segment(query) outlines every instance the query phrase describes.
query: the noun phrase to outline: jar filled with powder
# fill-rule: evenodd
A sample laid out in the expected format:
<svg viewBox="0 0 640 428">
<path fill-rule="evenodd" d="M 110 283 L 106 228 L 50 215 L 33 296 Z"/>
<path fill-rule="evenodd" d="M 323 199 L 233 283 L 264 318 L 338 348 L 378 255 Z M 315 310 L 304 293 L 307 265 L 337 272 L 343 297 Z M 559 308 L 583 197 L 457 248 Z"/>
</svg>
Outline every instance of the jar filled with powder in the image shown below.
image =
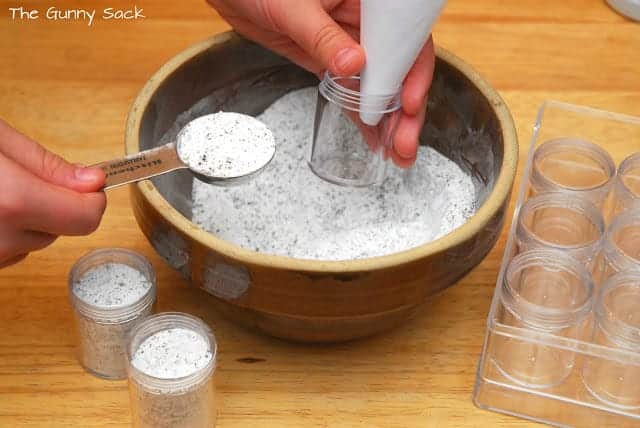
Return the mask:
<svg viewBox="0 0 640 428">
<path fill-rule="evenodd" d="M 167 312 L 149 317 L 132 330 L 127 350 L 130 399 L 132 410 L 133 426 L 139 428 L 213 428 L 216 422 L 216 410 L 214 396 L 213 375 L 216 367 L 217 345 L 214 335 L 205 323 L 197 318 L 186 314 Z"/>
<path fill-rule="evenodd" d="M 126 249 L 116 248 L 107 248 L 90 252 L 77 261 L 70 271 L 68 283 L 70 300 L 74 312 L 79 358 L 80 362 L 85 369 L 96 376 L 108 379 L 126 379 L 126 345 L 130 330 L 147 316 L 153 313 L 156 296 L 156 282 L 154 270 L 150 264 L 142 255 Z"/>
</svg>

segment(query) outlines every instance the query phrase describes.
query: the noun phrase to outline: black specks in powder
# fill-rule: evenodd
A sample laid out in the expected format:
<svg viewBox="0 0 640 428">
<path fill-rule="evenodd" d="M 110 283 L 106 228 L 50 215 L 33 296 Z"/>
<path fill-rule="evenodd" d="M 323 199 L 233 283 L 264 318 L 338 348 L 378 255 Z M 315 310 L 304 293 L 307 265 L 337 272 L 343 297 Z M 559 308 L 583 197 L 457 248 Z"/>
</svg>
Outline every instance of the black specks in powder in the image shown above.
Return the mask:
<svg viewBox="0 0 640 428">
<path fill-rule="evenodd" d="M 193 221 L 221 238 L 256 251 L 305 259 L 338 260 L 371 257 L 402 251 L 431 241 L 461 225 L 475 212 L 475 191 L 472 179 L 453 162 L 429 147 L 420 147 L 412 179 L 403 171 L 390 167 L 388 177 L 382 185 L 366 188 L 348 188 L 327 183 L 313 174 L 306 163 L 307 143 L 310 139 L 317 92 L 312 88 L 289 93 L 270 106 L 259 118 L 274 133 L 277 143 L 277 151 L 274 159 L 260 175 L 248 182 L 234 187 L 222 188 L 194 181 L 193 192 Z M 346 117 L 337 130 L 334 138 L 359 138 L 359 132 Z"/>
</svg>

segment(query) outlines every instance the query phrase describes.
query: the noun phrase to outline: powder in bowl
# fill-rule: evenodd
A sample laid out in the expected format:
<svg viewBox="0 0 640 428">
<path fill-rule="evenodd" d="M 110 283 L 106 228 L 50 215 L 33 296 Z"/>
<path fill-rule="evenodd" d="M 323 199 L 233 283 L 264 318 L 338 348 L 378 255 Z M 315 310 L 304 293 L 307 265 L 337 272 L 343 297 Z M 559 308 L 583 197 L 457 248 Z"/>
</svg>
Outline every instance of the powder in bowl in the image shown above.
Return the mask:
<svg viewBox="0 0 640 428">
<path fill-rule="evenodd" d="M 238 113 L 226 112 L 221 112 L 199 117 L 188 123 L 177 136 L 177 150 L 179 158 L 193 171 L 208 177 L 226 179 L 246 176 L 259 170 L 269 163 L 275 154 L 275 139 L 271 131 L 261 122 L 253 117 Z"/>
<path fill-rule="evenodd" d="M 192 221 L 212 234 L 250 250 L 302 259 L 331 260 L 347 260 L 387 255 L 419 246 L 447 234 L 467 221 L 475 211 L 475 188 L 471 177 L 454 162 L 430 147 L 421 146 L 418 151 L 416 165 L 412 170 L 403 171 L 389 165 L 390 172 L 382 185 L 363 188 L 336 186 L 317 177 L 307 165 L 308 143 L 311 139 L 317 92 L 316 88 L 306 88 L 288 93 L 273 103 L 258 117 L 276 136 L 277 152 L 273 160 L 258 177 L 237 187 L 221 187 L 194 180 Z M 346 118 L 334 131 L 337 137 L 347 140 L 360 131 Z M 205 98 L 179 117 L 175 127 L 201 113 L 209 100 Z M 169 142 L 172 136 L 170 131 L 162 140 Z"/>
</svg>

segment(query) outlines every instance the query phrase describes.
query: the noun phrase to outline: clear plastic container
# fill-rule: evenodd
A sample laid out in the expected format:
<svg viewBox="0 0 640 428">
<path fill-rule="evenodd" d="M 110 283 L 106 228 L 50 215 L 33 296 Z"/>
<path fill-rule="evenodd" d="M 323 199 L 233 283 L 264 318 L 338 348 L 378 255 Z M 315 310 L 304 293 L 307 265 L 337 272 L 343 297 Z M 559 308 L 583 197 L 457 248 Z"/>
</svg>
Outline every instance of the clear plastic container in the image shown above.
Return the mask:
<svg viewBox="0 0 640 428">
<path fill-rule="evenodd" d="M 604 241 L 602 275 L 602 280 L 605 280 L 616 273 L 633 270 L 640 270 L 640 209 L 635 209 L 628 211 L 624 211 L 614 218 L 608 228 Z"/>
<path fill-rule="evenodd" d="M 74 315 L 79 361 L 86 370 L 99 377 L 109 379 L 125 379 L 127 375 L 125 354 L 128 334 L 140 321 L 154 312 L 156 296 L 156 281 L 154 269 L 145 257 L 131 250 L 120 248 L 106 248 L 93 251 L 80 258 L 73 266 L 68 277 L 69 298 L 74 311 Z M 114 304 L 104 305 L 80 296 L 74 290 L 76 282 L 81 280 L 87 273 L 95 268 L 111 264 L 126 265 L 141 273 L 148 282 L 148 289 L 140 291 L 138 298 L 125 304 Z M 102 300 L 110 296 L 101 295 Z"/>
<path fill-rule="evenodd" d="M 558 138 L 547 141 L 538 147 L 533 156 L 531 174 L 531 194 L 534 195 L 547 192 L 568 192 L 579 196 L 588 200 L 599 208 L 603 207 L 611 188 L 616 171 L 615 165 L 609 154 L 599 146 L 583 139 L 571 138 Z"/>
<path fill-rule="evenodd" d="M 604 220 L 600 211 L 589 201 L 571 194 L 555 192 L 538 195 L 528 200 L 522 207 L 517 221 L 516 236 L 519 251 L 524 251 L 539 248 L 557 249 L 568 253 L 585 265 L 592 275 L 598 266 L 597 262 L 600 251 L 605 230 Z"/>
<path fill-rule="evenodd" d="M 613 214 L 616 215 L 633 207 L 640 209 L 640 151 L 625 159 L 619 166 L 615 182 L 613 210 Z"/>
<path fill-rule="evenodd" d="M 216 410 L 214 384 L 214 375 L 217 358 L 217 345 L 215 337 L 207 325 L 201 319 L 185 314 L 168 312 L 151 316 L 132 330 L 127 348 L 127 353 L 130 400 L 132 412 L 133 426 L 137 428 L 211 428 L 216 426 Z M 174 331 L 178 328 L 192 332 L 205 341 L 210 357 L 207 363 L 202 365 L 185 375 L 176 377 L 152 375 L 141 370 L 134 363 L 134 357 L 140 346 L 150 337 L 160 332 Z M 185 345 L 185 355 L 175 357 L 177 361 L 192 353 Z M 158 360 L 159 356 L 150 356 L 152 361 Z"/>
<path fill-rule="evenodd" d="M 379 183 L 384 179 L 394 135 L 398 124 L 401 105 L 399 93 L 362 96 L 360 92 L 360 80 L 359 76 L 347 77 L 338 77 L 326 73 L 318 88 L 318 96 L 309 161 L 309 166 L 314 173 L 323 179 L 338 185 L 361 187 Z M 359 116 L 362 111 L 375 114 L 382 114 L 382 118 L 376 126 L 366 125 Z"/>
<path fill-rule="evenodd" d="M 506 325 L 527 329 L 536 333 L 544 333 L 567 338 L 583 338 L 587 324 L 587 318 L 591 310 L 594 285 L 591 276 L 581 263 L 566 253 L 555 250 L 543 249 L 536 249 L 521 253 L 512 259 L 504 276 L 502 287 L 502 310 L 501 322 Z M 496 340 L 494 360 L 497 369 L 506 377 L 517 383 L 534 388 L 547 388 L 558 384 L 568 377 L 575 364 L 575 356 L 573 351 L 565 349 L 558 349 L 541 344 L 511 337 L 501 337 Z"/>
<path fill-rule="evenodd" d="M 640 407 L 635 407 L 635 388 L 624 386 L 624 393 L 620 393 L 619 385 L 627 385 L 631 375 L 639 384 L 640 376 L 635 371 L 640 359 L 640 349 L 621 345 L 615 329 L 593 310 L 584 318 L 584 333 L 566 334 L 562 329 L 540 328 L 542 324 L 532 322 L 530 316 L 518 318 L 505 306 L 505 281 L 509 280 L 510 270 L 530 247 L 519 241 L 518 226 L 521 215 L 527 216 L 531 206 L 539 206 L 542 195 L 532 200 L 538 192 L 532 188 L 534 170 L 540 168 L 534 165 L 534 154 L 549 141 L 588 142 L 600 146 L 597 151 L 589 144 L 589 153 L 600 153 L 585 159 L 597 159 L 592 163 L 574 161 L 583 155 L 571 154 L 568 170 L 581 170 L 574 165 L 581 163 L 590 174 L 594 172 L 601 178 L 589 182 L 598 184 L 585 191 L 559 190 L 565 194 L 571 194 L 586 201 L 594 201 L 592 190 L 598 187 L 596 200 L 602 216 L 606 220 L 614 186 L 606 184 L 615 182 L 609 178 L 612 167 L 607 158 L 618 165 L 638 148 L 634 142 L 640 141 L 640 118 L 549 100 L 540 109 L 535 126 L 513 219 L 488 319 L 484 348 L 479 362 L 473 401 L 479 407 L 558 426 L 587 427 L 640 427 Z M 574 219 L 560 218 L 555 213 L 547 218 L 539 214 L 534 219 L 536 223 L 542 219 L 545 232 L 554 231 L 553 227 L 543 223 L 555 218 L 557 230 L 576 228 Z M 504 343 L 515 344 L 536 357 L 529 368 L 519 352 L 505 352 Z M 553 303 L 566 306 L 566 295 L 560 298 L 549 293 L 543 282 L 537 289 Z M 594 300 L 600 290 L 607 290 L 611 281 L 603 285 L 596 284 L 600 272 L 596 268 Z M 628 243 L 634 242 L 635 231 L 627 229 L 624 235 Z M 561 248 L 556 244 L 555 249 L 573 257 L 571 248 Z M 562 178 L 562 162 L 557 162 L 557 177 Z M 574 281 L 557 281 L 565 290 Z M 606 235 L 602 242 L 601 258 L 607 249 Z M 583 379 L 587 365 L 591 367 L 588 382 Z M 609 187 L 608 193 L 600 193 L 603 184 Z M 523 299 L 515 299 L 519 307 L 523 307 Z M 547 173 L 552 162 L 541 168 Z M 612 147 L 610 155 L 606 155 L 605 147 Z M 546 269 L 553 269 L 553 262 L 549 262 Z M 610 227 L 623 220 L 614 220 Z M 608 329 L 603 337 L 603 326 Z"/>
<path fill-rule="evenodd" d="M 630 351 L 631 354 L 619 359 L 605 359 L 594 357 L 587 357 L 584 364 L 583 377 L 586 386 L 590 393 L 604 403 L 611 406 L 629 409 L 635 409 L 640 408 L 640 358 L 633 353 L 640 353 L 640 271 L 620 273 L 611 277 L 603 286 L 598 298 L 595 308 L 595 328 L 592 340 L 594 344 Z"/>
</svg>

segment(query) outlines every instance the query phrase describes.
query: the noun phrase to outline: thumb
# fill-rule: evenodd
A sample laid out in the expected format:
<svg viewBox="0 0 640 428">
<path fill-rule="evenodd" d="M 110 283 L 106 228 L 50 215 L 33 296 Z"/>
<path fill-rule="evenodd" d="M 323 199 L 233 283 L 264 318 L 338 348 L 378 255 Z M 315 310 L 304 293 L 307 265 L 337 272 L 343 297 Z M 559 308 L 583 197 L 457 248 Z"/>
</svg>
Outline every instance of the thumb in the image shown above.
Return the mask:
<svg viewBox="0 0 640 428">
<path fill-rule="evenodd" d="M 335 21 L 325 11 L 319 1 L 308 1 L 292 0 L 287 3 L 280 14 L 273 13 L 272 18 L 281 17 L 278 27 L 311 56 L 332 73 L 339 76 L 347 76 L 359 73 L 365 64 L 365 53 L 363 48 Z"/>
<path fill-rule="evenodd" d="M 104 184 L 105 176 L 102 170 L 94 168 L 87 168 L 80 165 L 72 165 L 59 156 L 49 151 L 34 141 L 15 130 L 4 121 L 0 120 L 0 153 L 12 160 L 31 173 L 52 184 L 83 193 L 98 191 Z"/>
</svg>

